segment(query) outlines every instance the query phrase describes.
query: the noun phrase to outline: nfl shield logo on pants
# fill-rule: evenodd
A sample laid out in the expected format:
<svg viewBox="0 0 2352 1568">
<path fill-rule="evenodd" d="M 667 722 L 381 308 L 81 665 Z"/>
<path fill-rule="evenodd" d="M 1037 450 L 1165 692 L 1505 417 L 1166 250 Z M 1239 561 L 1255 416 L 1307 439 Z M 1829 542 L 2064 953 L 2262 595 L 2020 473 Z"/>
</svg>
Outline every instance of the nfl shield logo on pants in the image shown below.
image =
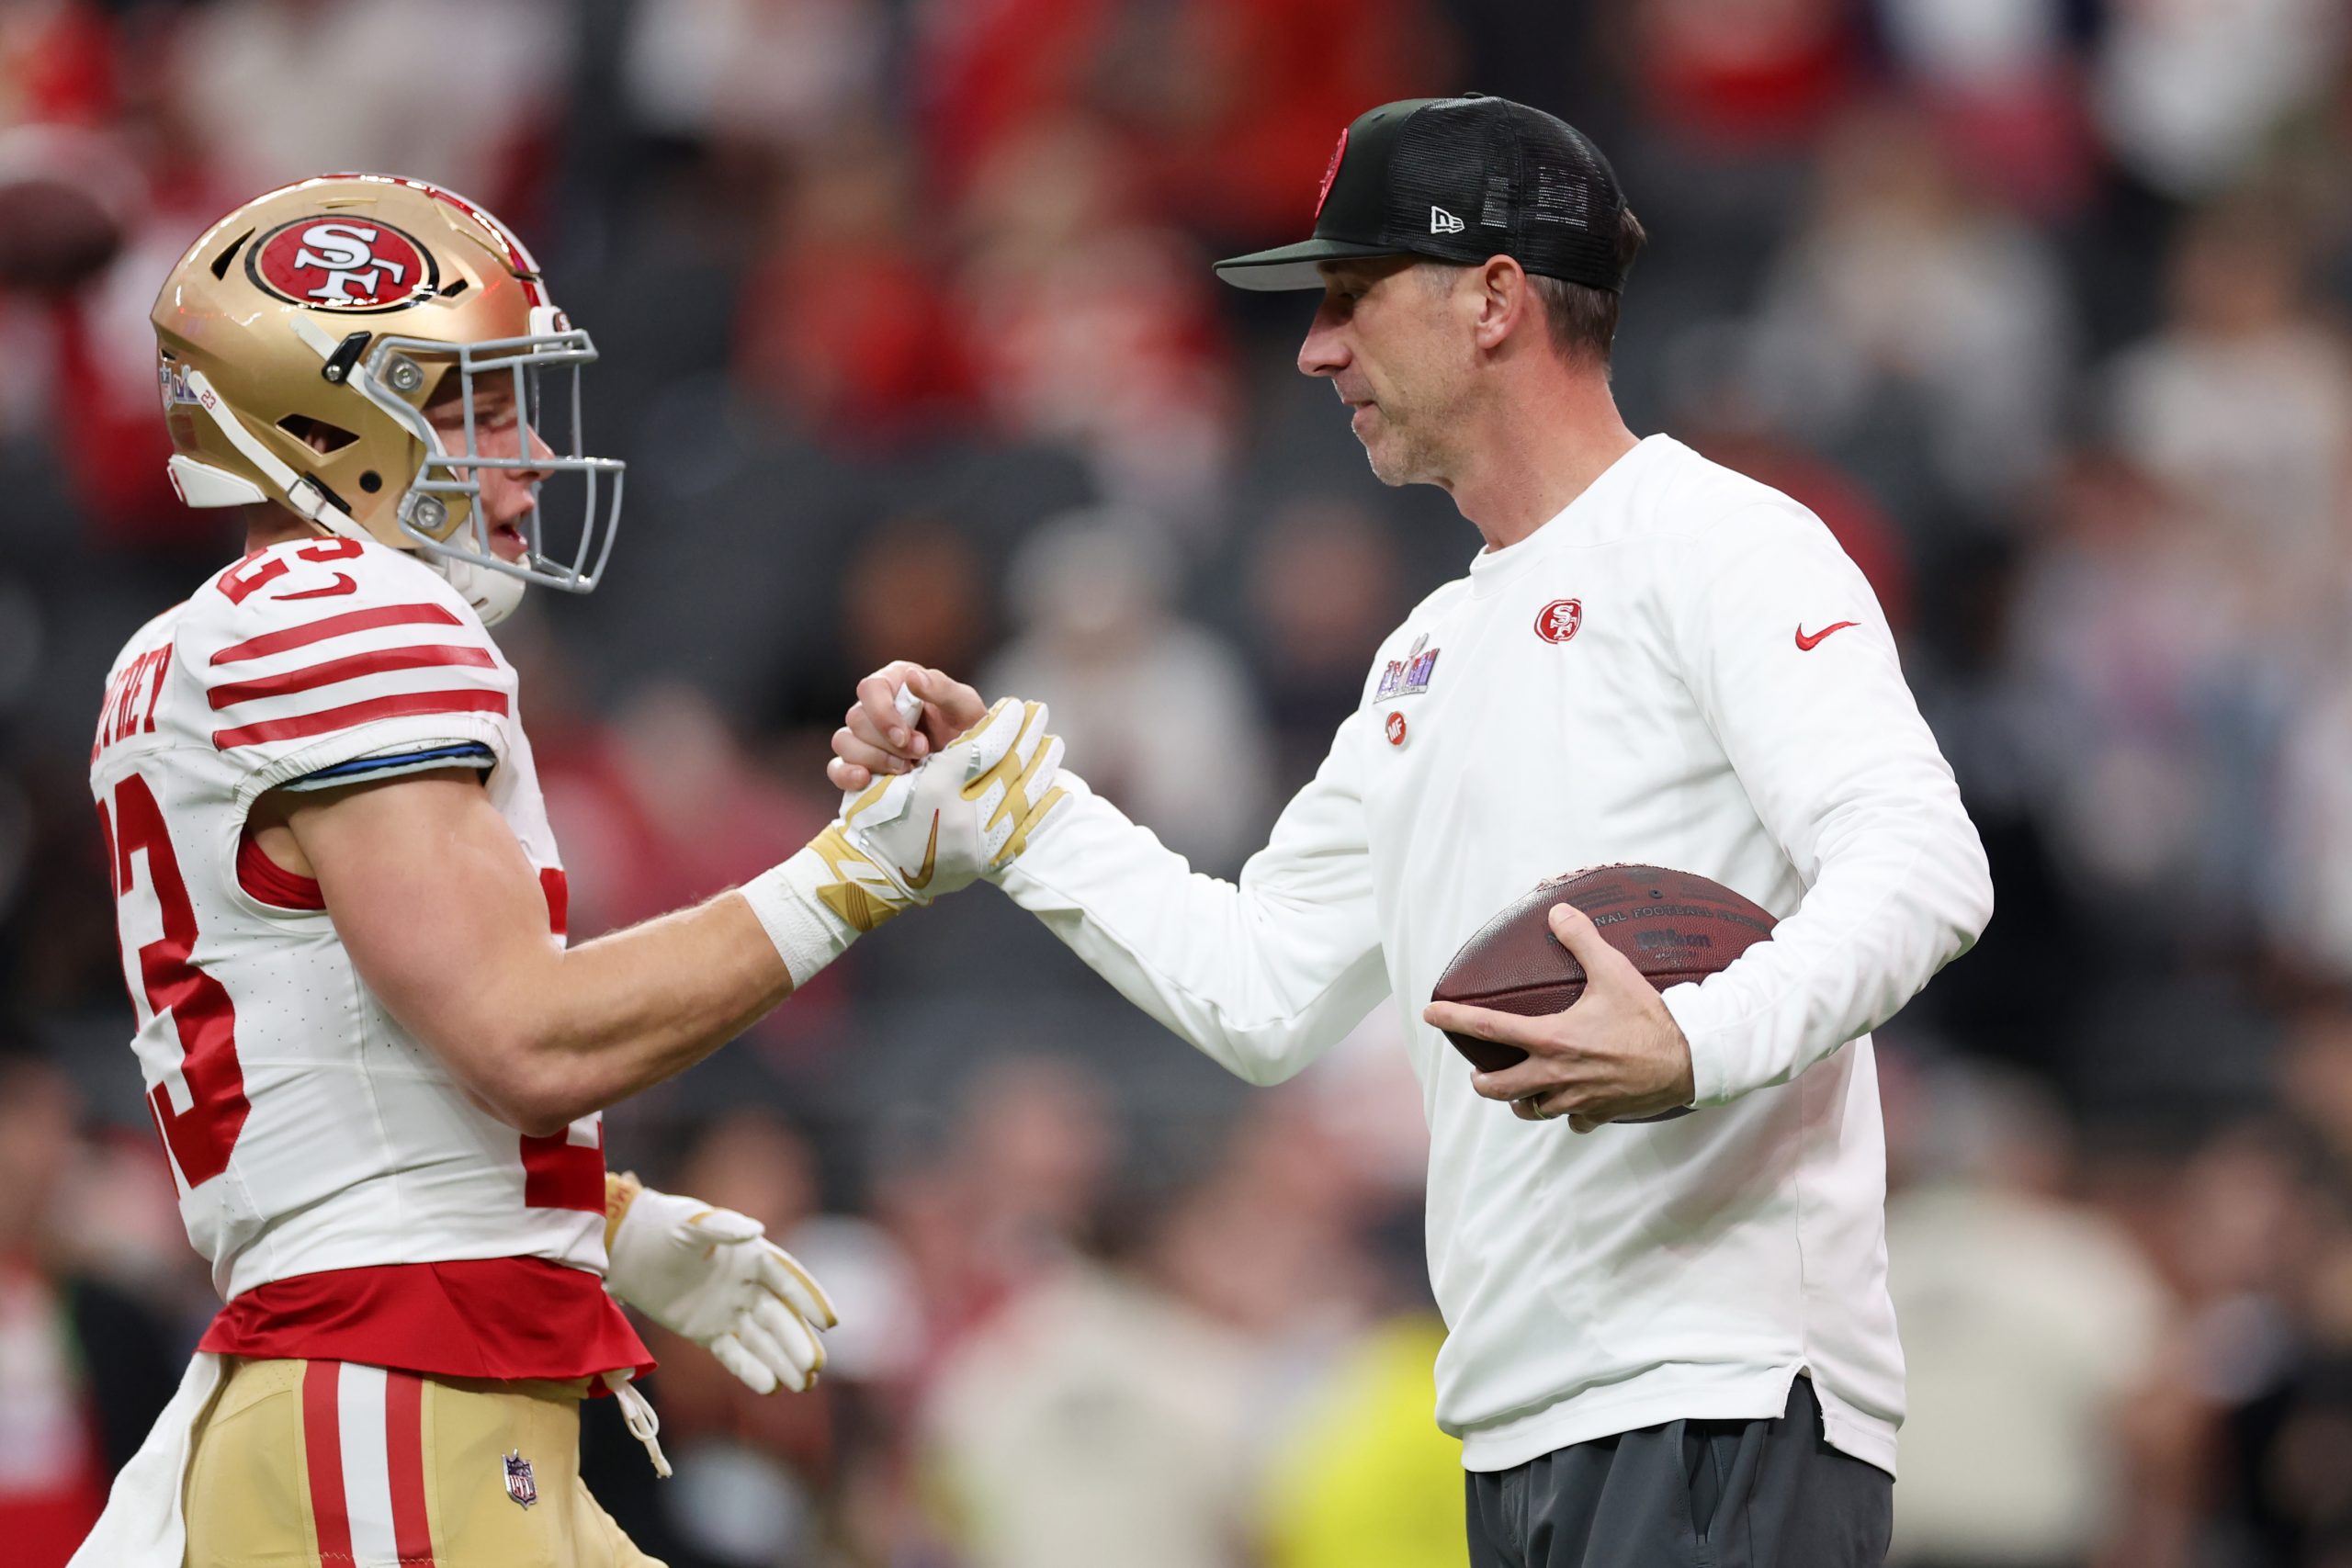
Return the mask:
<svg viewBox="0 0 2352 1568">
<path fill-rule="evenodd" d="M 518 1450 L 504 1456 L 503 1462 L 505 1489 L 510 1497 L 519 1506 L 526 1509 L 538 1500 L 538 1495 L 531 1462 L 521 1457 Z"/>
</svg>

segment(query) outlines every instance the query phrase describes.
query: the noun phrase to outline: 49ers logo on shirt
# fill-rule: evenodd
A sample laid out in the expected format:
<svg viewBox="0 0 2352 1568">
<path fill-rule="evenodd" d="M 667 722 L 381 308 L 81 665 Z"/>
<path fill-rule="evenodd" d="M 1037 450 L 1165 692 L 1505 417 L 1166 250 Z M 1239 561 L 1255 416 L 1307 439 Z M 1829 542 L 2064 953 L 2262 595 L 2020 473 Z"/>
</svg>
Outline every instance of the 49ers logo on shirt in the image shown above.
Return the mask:
<svg viewBox="0 0 2352 1568">
<path fill-rule="evenodd" d="M 1573 598 L 1550 602 L 1539 611 L 1534 623 L 1535 633 L 1546 642 L 1564 643 L 1573 638 L 1580 628 L 1583 614 L 1580 601 Z"/>
<path fill-rule="evenodd" d="M 413 237 L 389 224 L 360 218 L 312 217 L 293 220 L 272 231 L 247 252 L 247 272 L 255 283 L 276 296 L 302 306 L 365 312 L 394 309 L 437 288 L 437 266 L 431 255 Z"/>
</svg>

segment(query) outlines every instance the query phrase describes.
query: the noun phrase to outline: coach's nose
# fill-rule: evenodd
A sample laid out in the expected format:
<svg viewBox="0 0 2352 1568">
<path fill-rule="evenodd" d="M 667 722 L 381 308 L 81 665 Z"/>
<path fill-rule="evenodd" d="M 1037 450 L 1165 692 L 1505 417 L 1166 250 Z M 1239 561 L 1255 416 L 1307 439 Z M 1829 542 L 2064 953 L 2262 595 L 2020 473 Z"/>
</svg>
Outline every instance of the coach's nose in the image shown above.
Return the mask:
<svg viewBox="0 0 2352 1568">
<path fill-rule="evenodd" d="M 1345 339 L 1344 318 L 1334 299 L 1327 295 L 1320 305 L 1297 354 L 1296 364 L 1301 373 L 1311 377 L 1329 378 L 1336 375 L 1348 365 L 1351 356 Z"/>
</svg>

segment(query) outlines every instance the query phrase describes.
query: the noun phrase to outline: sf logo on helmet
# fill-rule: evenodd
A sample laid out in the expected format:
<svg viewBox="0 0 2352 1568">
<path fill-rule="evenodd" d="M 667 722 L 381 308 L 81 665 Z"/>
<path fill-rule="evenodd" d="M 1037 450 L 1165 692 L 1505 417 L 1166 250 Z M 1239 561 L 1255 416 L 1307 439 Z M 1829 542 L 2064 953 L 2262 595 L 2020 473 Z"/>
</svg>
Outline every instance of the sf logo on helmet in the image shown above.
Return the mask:
<svg viewBox="0 0 2352 1568">
<path fill-rule="evenodd" d="M 313 218 L 297 220 L 275 229 L 248 252 L 247 269 L 254 281 L 276 296 L 302 306 L 365 311 L 392 309 L 433 292 L 437 284 L 437 268 L 430 254 L 402 231 L 370 220 Z"/>
</svg>

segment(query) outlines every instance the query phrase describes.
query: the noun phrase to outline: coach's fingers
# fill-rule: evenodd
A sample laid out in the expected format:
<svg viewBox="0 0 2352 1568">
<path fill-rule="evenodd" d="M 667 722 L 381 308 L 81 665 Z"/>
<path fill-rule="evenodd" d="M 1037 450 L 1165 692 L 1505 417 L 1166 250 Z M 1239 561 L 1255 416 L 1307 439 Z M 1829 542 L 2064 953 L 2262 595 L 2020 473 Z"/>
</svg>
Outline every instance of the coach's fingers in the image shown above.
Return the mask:
<svg viewBox="0 0 2352 1568">
<path fill-rule="evenodd" d="M 898 694 L 908 677 L 919 672 L 921 667 L 899 661 L 862 680 L 856 687 L 857 701 L 849 713 L 847 724 L 862 739 L 901 757 L 915 759 L 927 753 L 931 744 L 919 729 L 911 728 L 898 709 Z"/>
<path fill-rule="evenodd" d="M 1423 1021 L 1443 1032 L 1531 1048 L 1544 1037 L 1544 1021 L 1453 1002 L 1432 1001 L 1424 1008 Z"/>
<path fill-rule="evenodd" d="M 1568 904 L 1555 905 L 1549 912 L 1548 921 L 1553 933 L 1585 969 L 1589 995 L 1594 986 L 1616 988 L 1629 982 L 1646 989 L 1650 987 L 1632 961 L 1601 936 L 1590 918 Z"/>
<path fill-rule="evenodd" d="M 924 703 L 922 728 L 934 750 L 973 727 L 986 714 L 988 706 L 975 688 L 958 681 L 933 668 L 914 668 L 905 678 L 904 685 Z"/>
<path fill-rule="evenodd" d="M 865 771 L 870 775 L 905 773 L 911 765 L 907 761 L 859 737 L 850 726 L 845 725 L 836 729 L 831 739 L 831 746 L 837 760 Z"/>
<path fill-rule="evenodd" d="M 892 757 L 906 760 L 919 760 L 930 750 L 929 741 L 898 711 L 894 697 L 888 716 L 877 720 L 863 697 L 845 712 L 843 726 L 861 742 Z"/>
</svg>

